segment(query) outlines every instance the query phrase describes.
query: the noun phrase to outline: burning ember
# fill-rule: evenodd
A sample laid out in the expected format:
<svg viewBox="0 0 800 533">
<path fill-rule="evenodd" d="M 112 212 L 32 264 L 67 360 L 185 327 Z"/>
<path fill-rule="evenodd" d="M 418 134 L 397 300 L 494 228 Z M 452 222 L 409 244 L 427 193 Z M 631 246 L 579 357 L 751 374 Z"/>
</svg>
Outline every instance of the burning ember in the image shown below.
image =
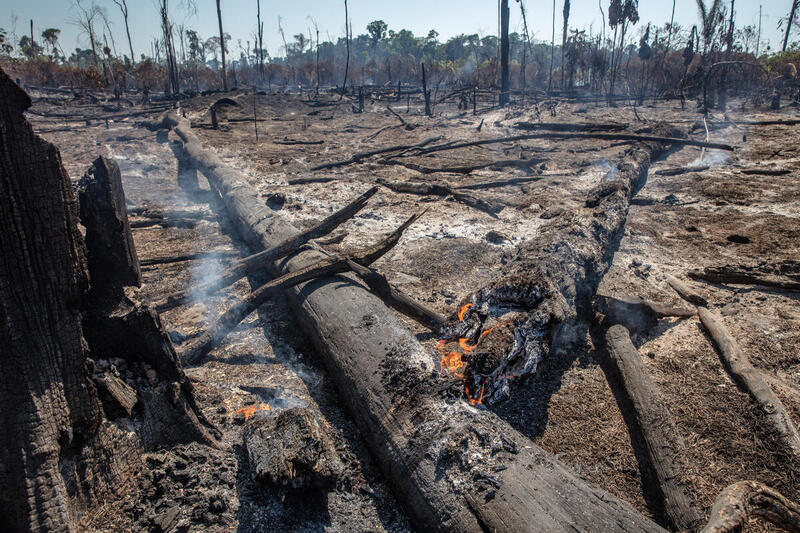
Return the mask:
<svg viewBox="0 0 800 533">
<path fill-rule="evenodd" d="M 253 416 L 256 412 L 261 411 L 267 410 L 267 411 L 271 409 L 269 405 L 264 403 L 261 403 L 257 405 L 255 404 L 236 410 L 236 415 L 243 414 L 246 420 Z"/>
<path fill-rule="evenodd" d="M 483 338 L 497 328 L 505 324 L 501 323 L 482 331 L 482 320 L 478 320 L 476 324 L 472 324 L 476 309 L 473 303 L 467 303 L 460 308 L 457 313 L 458 320 L 466 327 L 458 328 L 462 336 L 458 337 L 458 349 L 454 350 L 448 349 L 449 342 L 455 340 L 455 336 L 439 340 L 436 346 L 441 354 L 440 365 L 442 374 L 451 378 L 464 381 L 464 391 L 471 406 L 481 404 L 486 384 L 484 380 L 480 380 L 480 390 L 475 394 L 470 393 L 467 375 L 467 362 L 464 361 L 463 356 L 476 350 Z M 474 380 L 475 390 L 478 386 L 478 381 Z"/>
</svg>

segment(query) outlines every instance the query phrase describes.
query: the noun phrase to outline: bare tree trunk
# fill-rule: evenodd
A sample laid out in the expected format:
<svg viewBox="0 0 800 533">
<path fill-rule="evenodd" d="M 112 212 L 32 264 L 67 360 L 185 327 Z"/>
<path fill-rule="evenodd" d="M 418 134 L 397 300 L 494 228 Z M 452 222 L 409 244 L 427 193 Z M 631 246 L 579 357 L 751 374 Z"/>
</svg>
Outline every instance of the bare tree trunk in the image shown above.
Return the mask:
<svg viewBox="0 0 800 533">
<path fill-rule="evenodd" d="M 793 0 L 792 6 L 790 12 L 788 19 L 782 47 L 782 51 L 785 52 L 787 47 L 790 34 L 793 22 L 797 9 L 800 4 L 800 0 Z"/>
<path fill-rule="evenodd" d="M 508 4 L 508 0 L 501 0 L 500 14 L 501 18 L 501 55 L 501 82 L 499 103 L 501 107 L 507 105 L 509 102 L 510 79 L 509 72 L 509 18 L 510 16 Z"/>
<path fill-rule="evenodd" d="M 554 48 L 555 30 L 555 26 L 556 14 L 555 16 L 556 8 L 556 0 L 553 0 L 552 30 L 551 45 L 551 57 L 549 73 L 548 92 L 552 91 L 552 81 L 554 61 Z"/>
<path fill-rule="evenodd" d="M 220 41 L 222 62 L 222 69 L 223 87 L 224 91 L 228 91 L 228 86 L 226 72 L 226 59 L 225 42 L 223 28 L 220 0 L 216 0 L 218 19 L 220 37 Z"/>
<path fill-rule="evenodd" d="M 347 0 L 344 0 L 345 14 L 346 45 L 346 63 L 344 75 L 341 92 L 344 95 L 346 91 L 347 80 L 349 71 L 350 51 L 350 37 L 348 7 Z"/>
<path fill-rule="evenodd" d="M 570 10 L 570 0 L 565 0 L 563 10 L 563 18 L 562 41 L 561 59 L 562 61 L 561 84 L 562 91 L 564 89 L 565 79 L 565 56 L 568 34 L 568 25 Z"/>
<path fill-rule="evenodd" d="M 263 51 L 263 22 L 261 21 L 260 10 L 260 0 L 257 0 L 257 26 L 258 48 L 259 72 L 260 78 L 263 82 L 264 76 Z"/>
</svg>

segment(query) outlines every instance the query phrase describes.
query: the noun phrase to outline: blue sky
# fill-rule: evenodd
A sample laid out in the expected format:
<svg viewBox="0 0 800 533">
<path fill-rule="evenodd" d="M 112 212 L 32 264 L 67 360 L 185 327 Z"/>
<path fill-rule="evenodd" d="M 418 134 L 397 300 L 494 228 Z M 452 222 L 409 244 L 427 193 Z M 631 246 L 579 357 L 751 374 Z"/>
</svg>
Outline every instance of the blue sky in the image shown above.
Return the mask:
<svg viewBox="0 0 800 533">
<path fill-rule="evenodd" d="M 386 21 L 391 29 L 409 29 L 418 35 L 426 35 L 431 28 L 440 32 L 440 40 L 462 33 L 493 34 L 497 32 L 497 0 L 349 0 L 349 11 L 354 34 L 364 33 L 368 22 L 379 18 Z M 278 30 L 278 16 L 281 16 L 287 40 L 291 41 L 293 35 L 302 32 L 307 35 L 312 24 L 308 17 L 313 16 L 319 26 L 322 40 L 344 35 L 344 10 L 342 0 L 261 0 L 265 44 L 271 55 L 282 55 L 282 43 Z M 72 0 L 0 0 L 0 26 L 11 31 L 16 16 L 16 34 L 21 35 L 29 32 L 30 19 L 34 19 L 34 33 L 36 37 L 48 26 L 62 29 L 62 46 L 68 54 L 75 46 L 85 46 L 86 40 L 70 21 L 77 15 Z M 736 0 L 737 25 L 758 24 L 759 5 L 763 5 L 762 42 L 769 41 L 773 48 L 779 47 L 782 34 L 777 28 L 778 19 L 788 13 L 792 0 Z M 256 0 L 222 0 L 224 29 L 232 35 L 232 55 L 238 56 L 237 40 L 241 39 L 244 47 L 256 28 Z M 150 43 L 159 30 L 156 4 L 155 0 L 128 0 L 134 49 L 137 56 L 146 50 L 149 55 Z M 196 0 L 197 14 L 188 18 L 179 8 L 182 0 L 170 0 L 175 22 L 197 30 L 204 39 L 217 32 L 215 0 Z M 526 0 L 529 26 L 536 39 L 550 40 L 553 0 Z M 588 29 L 591 24 L 596 33 L 602 24 L 596 0 L 572 0 L 570 26 Z M 640 0 L 640 16 L 642 21 L 662 24 L 670 19 L 672 0 Z M 111 0 L 94 0 L 107 9 L 115 35 L 117 50 L 122 54 L 127 48 L 123 22 L 118 9 Z M 697 9 L 695 0 L 676 0 L 676 21 L 684 25 L 697 24 Z M 522 30 L 517 1 L 511 0 L 512 29 Z M 561 12 L 563 0 L 556 0 L 557 20 L 556 40 L 560 40 Z M 608 0 L 601 0 L 607 13 Z M 800 39 L 800 35 L 793 33 L 793 39 Z M 83 0 L 88 5 L 92 0 Z"/>
</svg>

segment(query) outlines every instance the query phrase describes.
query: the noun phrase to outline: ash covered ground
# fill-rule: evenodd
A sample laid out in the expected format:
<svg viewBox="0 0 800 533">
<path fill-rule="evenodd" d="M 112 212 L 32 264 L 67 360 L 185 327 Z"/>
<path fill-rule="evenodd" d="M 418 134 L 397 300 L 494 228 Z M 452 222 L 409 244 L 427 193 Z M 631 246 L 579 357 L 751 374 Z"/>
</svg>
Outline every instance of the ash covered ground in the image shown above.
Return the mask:
<svg viewBox="0 0 800 533">
<path fill-rule="evenodd" d="M 315 165 L 350 158 L 354 153 L 441 136 L 448 141 L 519 135 L 518 121 L 627 123 L 633 132 L 663 120 L 699 139 L 705 138 L 701 113 L 674 100 L 611 108 L 601 104 L 561 101 L 553 111 L 546 105 L 463 113 L 452 103 L 438 104 L 433 118 L 423 116 L 420 104 L 368 99 L 363 113 L 353 113 L 351 100 L 321 97 L 318 104 L 298 94 L 233 92 L 226 95 L 239 104 L 219 111 L 220 129 L 212 129 L 208 109 L 221 95 L 204 96 L 180 103 L 198 136 L 228 164 L 245 172 L 266 203 L 299 228 L 310 227 L 379 181 L 445 182 L 503 207 L 495 216 L 446 197 L 395 193 L 384 187 L 355 218 L 336 231 L 345 237 L 329 249 L 342 251 L 371 245 L 420 208 L 429 208 L 392 251 L 374 265 L 398 288 L 445 315 L 453 315 L 468 293 L 487 284 L 518 245 L 536 234 L 537 229 L 562 213 L 579 208 L 627 143 L 581 139 L 538 139 L 479 146 L 404 159 L 408 166 L 380 164 L 378 156 L 334 169 L 311 171 Z M 224 431 L 224 450 L 188 445 L 147 454 L 143 478 L 132 481 L 128 491 L 85 517 L 86 530 L 333 531 L 407 531 L 412 530 L 285 300 L 276 297 L 243 322 L 202 365 L 188 368 L 204 413 Z M 616 297 L 633 296 L 680 304 L 664 277 L 710 266 L 745 265 L 767 274 L 800 275 L 800 137 L 795 126 L 747 126 L 744 122 L 797 115 L 795 107 L 768 114 L 734 101 L 727 117 L 710 115 L 710 140 L 736 145 L 734 154 L 691 147 L 676 148 L 652 165 L 646 183 L 632 202 L 624 234 L 599 293 Z M 144 263 L 142 298 L 149 301 L 209 279 L 238 256 L 248 255 L 221 205 L 210 192 L 189 196 L 177 186 L 173 138 L 135 125 L 139 119 L 156 119 L 159 113 L 111 120 L 64 120 L 53 113 L 102 114 L 76 100 L 39 98 L 29 118 L 38 132 L 57 145 L 75 183 L 99 154 L 118 161 L 131 214 L 145 208 L 165 212 L 163 223 L 151 224 L 152 218 L 131 215 L 137 252 Z M 720 490 L 736 480 L 755 479 L 774 487 L 796 502 L 800 496 L 800 467 L 777 447 L 757 409 L 731 379 L 697 318 L 661 320 L 655 328 L 634 335 L 634 341 L 686 441 L 691 467 L 684 476 L 706 515 Z M 652 483 L 640 474 L 640 442 L 633 441 L 602 364 L 606 352 L 596 349 L 587 331 L 585 346 L 564 358 L 546 360 L 535 377 L 517 385 L 509 400 L 491 409 L 588 480 L 627 501 L 647 516 L 660 518 Z M 756 367 L 763 371 L 796 422 L 800 421 L 800 308 L 797 293 L 765 288 L 690 282 L 724 318 L 726 325 Z M 273 411 L 305 406 L 329 424 L 334 450 L 343 464 L 333 486 L 300 494 L 284 493 L 256 482 L 242 439 L 247 422 L 238 410 L 263 403 Z M 189 303 L 161 314 L 177 348 L 202 332 L 227 306 L 267 279 L 256 274 L 217 294 L 199 294 Z M 479 169 L 467 174 L 413 170 L 474 165 L 512 159 L 536 160 L 527 168 Z M 437 338 L 409 319 L 407 324 L 430 349 L 432 361 L 438 363 Z M 208 255 L 195 260 L 145 264 L 199 251 Z M 678 176 L 659 175 L 659 170 L 697 167 Z M 288 184 L 291 179 L 332 178 L 324 183 Z M 788 170 L 784 175 L 749 174 L 757 169 Z M 404 125 L 385 108 L 388 104 L 404 119 Z M 148 110 L 138 105 L 115 115 Z M 770 526 L 754 525 L 752 531 L 770 531 Z M 258 140 L 252 119 L 256 107 Z"/>
</svg>

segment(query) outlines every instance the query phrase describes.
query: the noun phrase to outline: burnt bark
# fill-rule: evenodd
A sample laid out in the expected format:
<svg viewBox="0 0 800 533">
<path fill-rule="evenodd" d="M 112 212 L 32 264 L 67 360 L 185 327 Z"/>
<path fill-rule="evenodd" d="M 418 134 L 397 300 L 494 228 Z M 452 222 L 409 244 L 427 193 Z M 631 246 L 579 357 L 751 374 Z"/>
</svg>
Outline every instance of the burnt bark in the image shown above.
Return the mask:
<svg viewBox="0 0 800 533">
<path fill-rule="evenodd" d="M 493 531 L 665 531 L 634 511 L 631 506 L 581 480 L 574 473 L 491 412 L 475 408 L 460 399 L 462 385 L 441 380 L 432 356 L 380 301 L 349 275 L 338 275 L 301 284 L 287 292 L 301 323 L 305 326 L 377 462 L 419 530 L 476 532 Z M 239 231 L 255 250 L 269 248 L 299 231 L 265 207 L 242 174 L 224 165 L 217 156 L 203 149 L 187 122 L 172 114 L 165 120 L 182 139 L 186 148 L 226 204 Z M 303 250 L 281 262 L 269 264 L 273 274 L 279 275 L 308 266 L 326 257 L 320 250 Z"/>
<path fill-rule="evenodd" d="M 91 276 L 85 243 L 78 229 L 77 200 L 57 149 L 35 135 L 22 114 L 32 102 L 0 69 L 0 250 L 0 355 L 4 369 L 0 376 L 0 506 L 0 531 L 79 531 L 82 513 L 131 482 L 142 467 L 140 455 L 148 447 L 200 436 L 184 432 L 196 407 L 181 410 L 181 405 L 193 405 L 190 387 L 182 385 L 180 368 L 161 357 L 168 340 L 155 315 L 138 310 L 125 316 L 145 324 L 116 338 L 103 324 L 99 336 L 111 344 L 103 348 L 86 333 L 86 322 L 106 317 L 87 295 Z M 124 350 L 137 351 L 137 342 L 157 345 L 151 383 L 140 386 L 141 376 L 119 375 L 105 359 Z M 115 250 L 122 250 L 130 238 L 117 231 L 120 242 L 112 243 Z M 102 206 L 112 205 L 121 195 L 107 195 Z M 153 421 L 170 427 L 149 429 Z M 122 257 L 128 267 L 134 254 Z M 120 295 L 117 286 L 109 294 Z"/>
<path fill-rule="evenodd" d="M 92 291 L 97 292 L 106 292 L 116 287 L 141 285 L 141 271 L 130 229 L 120 171 L 116 162 L 99 156 L 78 183 L 78 193 L 81 222 L 87 230 L 85 238 L 88 251 L 88 265 L 92 274 Z"/>
<path fill-rule="evenodd" d="M 0 529 L 13 531 L 75 529 L 76 518 L 67 484 L 61 473 L 62 461 L 77 456 L 81 445 L 98 432 L 102 414 L 95 390 L 86 373 L 86 348 L 82 340 L 80 302 L 88 287 L 85 246 L 77 227 L 77 205 L 71 185 L 56 147 L 36 137 L 22 113 L 32 105 L 29 97 L 0 70 L 0 250 L 0 349 L 3 365 L 0 381 L 0 481 L 4 489 L 0 493 Z"/>
<path fill-rule="evenodd" d="M 554 219 L 540 230 L 536 237 L 525 242 L 508 259 L 497 280 L 466 297 L 474 307 L 466 316 L 463 327 L 455 328 L 450 337 L 468 337 L 466 330 L 481 332 L 484 323 L 510 323 L 508 342 L 493 342 L 484 348 L 480 345 L 468 355 L 467 366 L 468 390 L 484 390 L 483 402 L 500 402 L 510 395 L 512 382 L 519 377 L 535 373 L 541 361 L 552 354 L 564 355 L 583 340 L 577 332 L 581 330 L 578 326 L 591 312 L 593 298 L 601 280 L 613 260 L 613 251 L 623 232 L 630 201 L 634 193 L 644 182 L 651 160 L 666 150 L 668 140 L 636 143 L 620 155 L 604 178 L 588 195 L 584 208 Z M 652 139 L 668 139 L 672 132 L 660 125 Z"/>
</svg>

